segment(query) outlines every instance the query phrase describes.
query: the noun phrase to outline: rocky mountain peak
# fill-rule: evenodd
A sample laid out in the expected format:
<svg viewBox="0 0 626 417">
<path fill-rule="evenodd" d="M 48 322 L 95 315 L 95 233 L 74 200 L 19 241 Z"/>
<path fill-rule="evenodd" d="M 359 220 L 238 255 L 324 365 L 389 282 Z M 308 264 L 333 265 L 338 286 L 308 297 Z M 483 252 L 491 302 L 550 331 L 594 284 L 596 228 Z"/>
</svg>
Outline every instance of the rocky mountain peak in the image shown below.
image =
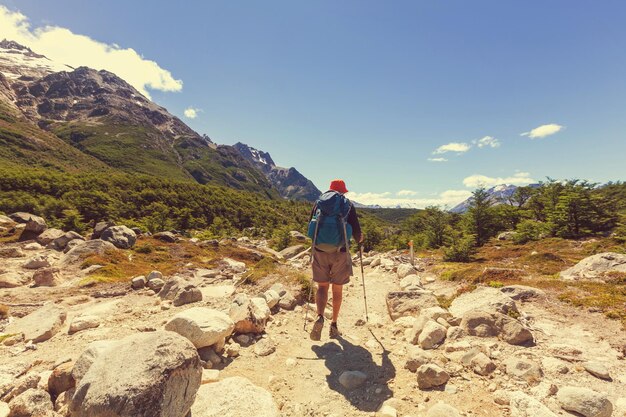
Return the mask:
<svg viewBox="0 0 626 417">
<path fill-rule="evenodd" d="M 269 153 L 262 151 L 245 144 L 238 142 L 234 146 L 245 158 L 251 161 L 264 165 L 268 167 L 274 167 L 276 166 Z"/>
<path fill-rule="evenodd" d="M 50 60 L 46 56 L 36 53 L 28 47 L 11 40 L 3 39 L 0 43 L 0 71 L 8 80 L 32 80 L 36 78 L 40 78 L 53 73 L 61 71 L 71 71 L 74 69 L 67 65 Z"/>
</svg>

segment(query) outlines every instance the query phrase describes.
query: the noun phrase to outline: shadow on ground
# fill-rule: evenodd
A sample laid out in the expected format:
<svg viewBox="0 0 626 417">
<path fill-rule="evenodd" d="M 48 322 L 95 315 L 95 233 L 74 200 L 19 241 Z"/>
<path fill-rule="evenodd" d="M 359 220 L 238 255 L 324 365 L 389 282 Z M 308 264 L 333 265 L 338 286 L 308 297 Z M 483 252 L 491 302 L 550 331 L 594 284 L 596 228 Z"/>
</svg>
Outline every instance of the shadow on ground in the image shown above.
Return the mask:
<svg viewBox="0 0 626 417">
<path fill-rule="evenodd" d="M 326 367 L 332 372 L 326 377 L 329 388 L 341 394 L 358 410 L 366 412 L 376 412 L 383 402 L 393 396 L 393 392 L 389 386 L 389 381 L 395 378 L 396 370 L 389 358 L 389 351 L 383 346 L 382 361 L 380 366 L 373 360 L 372 353 L 363 347 L 353 344 L 344 338 L 339 337 L 335 342 L 329 342 L 319 346 L 315 345 L 311 347 L 317 357 L 324 360 Z M 339 382 L 340 375 L 346 371 L 361 371 L 367 375 L 367 382 L 360 387 L 350 390 L 343 387 Z"/>
</svg>

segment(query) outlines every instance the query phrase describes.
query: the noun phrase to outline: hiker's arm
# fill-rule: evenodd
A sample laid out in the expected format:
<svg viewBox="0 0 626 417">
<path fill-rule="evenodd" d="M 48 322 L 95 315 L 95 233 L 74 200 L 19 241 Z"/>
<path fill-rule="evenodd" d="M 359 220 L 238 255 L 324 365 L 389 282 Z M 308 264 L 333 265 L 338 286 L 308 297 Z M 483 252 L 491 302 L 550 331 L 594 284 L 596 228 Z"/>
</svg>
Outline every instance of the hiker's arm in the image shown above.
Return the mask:
<svg viewBox="0 0 626 417">
<path fill-rule="evenodd" d="M 348 223 L 351 225 L 354 238 L 357 243 L 362 243 L 363 239 L 363 236 L 354 205 L 351 206 L 348 216 Z"/>
</svg>

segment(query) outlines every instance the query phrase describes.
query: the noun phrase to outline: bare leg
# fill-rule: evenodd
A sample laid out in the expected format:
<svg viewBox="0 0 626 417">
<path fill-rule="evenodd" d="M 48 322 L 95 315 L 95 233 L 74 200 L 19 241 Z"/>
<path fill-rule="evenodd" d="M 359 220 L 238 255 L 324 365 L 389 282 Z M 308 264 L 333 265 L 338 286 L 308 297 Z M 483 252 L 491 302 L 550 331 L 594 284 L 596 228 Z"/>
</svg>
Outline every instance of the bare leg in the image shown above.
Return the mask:
<svg viewBox="0 0 626 417">
<path fill-rule="evenodd" d="M 332 284 L 332 295 L 333 303 L 332 301 L 333 313 L 333 317 L 332 322 L 336 323 L 338 318 L 339 313 L 342 302 L 342 293 L 343 285 Z"/>
<path fill-rule="evenodd" d="M 323 317 L 324 313 L 328 300 L 328 295 L 329 283 L 318 283 L 318 288 L 316 293 L 316 297 L 317 313 Z"/>
</svg>

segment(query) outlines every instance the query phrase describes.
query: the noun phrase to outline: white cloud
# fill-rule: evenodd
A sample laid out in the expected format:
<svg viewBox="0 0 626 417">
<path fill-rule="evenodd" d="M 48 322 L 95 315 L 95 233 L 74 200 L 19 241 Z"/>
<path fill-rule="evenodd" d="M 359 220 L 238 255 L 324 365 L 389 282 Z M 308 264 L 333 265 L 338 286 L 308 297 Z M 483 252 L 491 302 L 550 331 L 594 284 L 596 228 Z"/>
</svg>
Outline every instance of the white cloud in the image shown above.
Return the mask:
<svg viewBox="0 0 626 417">
<path fill-rule="evenodd" d="M 509 177 L 490 177 L 483 175 L 476 174 L 467 177 L 463 180 L 463 184 L 467 187 L 476 188 L 482 186 L 488 187 L 502 184 L 519 185 L 526 185 L 537 182 L 530 175 L 528 172 L 518 172 Z"/>
<path fill-rule="evenodd" d="M 392 193 L 388 192 L 380 193 L 364 193 L 350 192 L 346 194 L 348 198 L 359 203 L 369 205 L 379 205 L 383 207 L 391 207 L 420 208 L 431 206 L 452 207 L 468 198 L 472 193 L 467 190 L 448 190 L 430 198 L 410 198 L 406 197 L 400 198 L 396 197 L 392 197 Z"/>
<path fill-rule="evenodd" d="M 428 161 L 433 162 L 447 162 L 448 160 L 448 159 L 440 157 L 436 157 L 438 158 L 428 158 Z"/>
<path fill-rule="evenodd" d="M 555 134 L 565 128 L 563 126 L 556 124 L 545 124 L 547 125 L 542 125 L 527 132 L 522 133 L 521 136 L 527 136 L 532 139 L 543 138 Z"/>
<path fill-rule="evenodd" d="M 12 12 L 4 6 L 0 5 L 0 39 L 12 40 L 29 47 L 35 52 L 46 56 L 50 59 L 73 67 L 86 66 L 99 70 L 104 69 L 112 72 L 122 78 L 146 96 L 150 98 L 147 88 L 162 91 L 180 91 L 183 84 L 181 80 L 175 79 L 169 71 L 162 68 L 154 61 L 146 59 L 131 48 L 122 48 L 117 45 L 100 42 L 83 35 L 75 34 L 68 29 L 56 26 L 48 26 L 36 28 L 32 28 L 28 18 L 19 12 Z"/>
<path fill-rule="evenodd" d="M 463 143 L 452 142 L 441 146 L 436 149 L 432 154 L 443 154 L 448 152 L 452 152 L 463 153 L 468 151 L 472 147 L 469 144 Z"/>
<path fill-rule="evenodd" d="M 484 137 L 478 140 L 473 141 L 479 148 L 488 147 L 495 148 L 500 147 L 501 144 L 499 140 L 494 137 L 490 136 L 484 136 Z"/>
<path fill-rule="evenodd" d="M 409 190 L 401 190 L 396 193 L 399 196 L 413 196 L 419 194 L 415 191 Z"/>
<path fill-rule="evenodd" d="M 203 110 L 196 108 L 192 107 L 188 107 L 188 108 L 184 110 L 184 116 L 191 119 L 194 119 L 199 115 L 197 114 Z"/>
</svg>

